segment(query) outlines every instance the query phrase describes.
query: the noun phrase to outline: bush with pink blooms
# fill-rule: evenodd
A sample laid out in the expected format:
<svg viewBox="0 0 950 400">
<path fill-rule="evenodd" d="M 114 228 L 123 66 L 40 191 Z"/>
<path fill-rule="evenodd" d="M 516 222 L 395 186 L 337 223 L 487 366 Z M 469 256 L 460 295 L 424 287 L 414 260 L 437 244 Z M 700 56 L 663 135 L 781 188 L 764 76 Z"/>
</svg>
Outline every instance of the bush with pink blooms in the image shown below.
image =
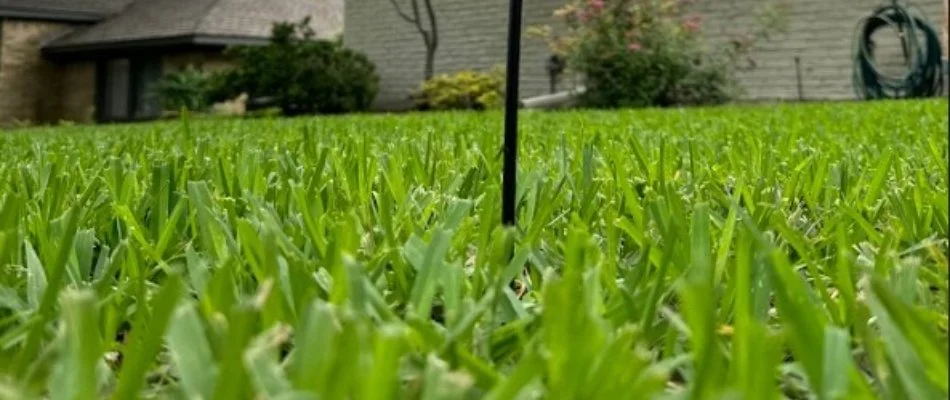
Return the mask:
<svg viewBox="0 0 950 400">
<path fill-rule="evenodd" d="M 557 11 L 554 15 L 566 25 L 555 34 L 550 27 L 535 28 L 532 32 L 547 39 L 552 51 L 566 59 L 570 70 L 582 78 L 587 90 L 582 96 L 581 105 L 602 108 L 624 107 L 698 105 L 724 103 L 740 93 L 734 74 L 739 70 L 741 58 L 757 40 L 765 38 L 776 28 L 780 28 L 778 19 L 769 20 L 770 26 L 761 27 L 732 41 L 728 47 L 716 49 L 704 43 L 702 32 L 703 16 L 688 12 L 691 0 L 571 0 Z"/>
</svg>

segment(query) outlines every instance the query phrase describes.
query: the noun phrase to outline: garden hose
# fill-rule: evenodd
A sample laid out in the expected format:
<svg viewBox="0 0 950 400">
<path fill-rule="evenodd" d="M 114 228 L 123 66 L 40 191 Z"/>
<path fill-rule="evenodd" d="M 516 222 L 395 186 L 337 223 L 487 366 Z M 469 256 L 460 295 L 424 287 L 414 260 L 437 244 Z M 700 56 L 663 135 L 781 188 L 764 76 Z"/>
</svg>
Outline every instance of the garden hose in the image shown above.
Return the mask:
<svg viewBox="0 0 950 400">
<path fill-rule="evenodd" d="M 919 16 L 914 15 L 896 1 L 890 4 L 877 8 L 872 15 L 861 21 L 858 28 L 856 44 L 853 77 L 853 83 L 857 96 L 861 99 L 869 100 L 895 98 L 917 98 L 938 96 L 943 90 L 944 73 L 941 59 L 942 51 L 938 34 L 935 28 Z M 881 71 L 875 63 L 872 35 L 880 29 L 890 27 L 895 28 L 899 31 L 904 57 L 909 70 L 902 76 L 892 76 Z"/>
</svg>

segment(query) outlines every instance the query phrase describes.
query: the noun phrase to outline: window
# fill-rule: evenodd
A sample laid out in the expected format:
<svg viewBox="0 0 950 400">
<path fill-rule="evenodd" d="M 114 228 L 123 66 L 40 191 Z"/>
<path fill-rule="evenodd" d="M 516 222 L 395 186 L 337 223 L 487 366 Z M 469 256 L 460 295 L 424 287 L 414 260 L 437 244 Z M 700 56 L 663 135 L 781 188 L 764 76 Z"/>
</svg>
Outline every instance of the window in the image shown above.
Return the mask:
<svg viewBox="0 0 950 400">
<path fill-rule="evenodd" d="M 160 104 L 151 91 L 152 86 L 162 75 L 161 58 L 117 58 L 100 62 L 97 75 L 99 120 L 104 122 L 109 121 L 125 121 L 147 119 L 159 116 L 161 112 Z"/>
<path fill-rule="evenodd" d="M 152 89 L 154 85 L 162 76 L 162 66 L 160 58 L 137 64 L 137 72 L 134 77 L 135 106 L 135 115 L 140 117 L 151 118 L 159 116 L 162 110 L 161 104 L 157 96 L 153 93 Z"/>
<path fill-rule="evenodd" d="M 108 120 L 121 120 L 130 119 L 128 101 L 130 94 L 129 76 L 130 74 L 130 63 L 128 59 L 120 59 L 107 61 L 105 67 L 105 75 L 103 105 L 103 119 Z"/>
</svg>

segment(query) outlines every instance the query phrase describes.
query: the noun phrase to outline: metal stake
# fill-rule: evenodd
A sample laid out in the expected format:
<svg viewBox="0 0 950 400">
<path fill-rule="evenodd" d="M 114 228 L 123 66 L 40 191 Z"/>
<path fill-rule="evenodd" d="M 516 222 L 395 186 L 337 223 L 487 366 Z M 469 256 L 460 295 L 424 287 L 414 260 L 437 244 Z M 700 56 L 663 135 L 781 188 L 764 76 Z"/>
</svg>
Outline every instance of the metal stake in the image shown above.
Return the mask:
<svg viewBox="0 0 950 400">
<path fill-rule="evenodd" d="M 796 56 L 794 60 L 796 67 L 796 74 L 798 97 L 799 102 L 804 100 L 804 94 L 802 77 L 801 62 L 800 57 Z"/>
<path fill-rule="evenodd" d="M 502 190 L 502 223 L 507 226 L 516 226 L 516 188 L 518 145 L 518 118 L 519 98 L 520 54 L 522 22 L 522 0 L 510 0 L 508 42 L 507 63 L 505 116 L 504 129 L 504 160 Z"/>
</svg>

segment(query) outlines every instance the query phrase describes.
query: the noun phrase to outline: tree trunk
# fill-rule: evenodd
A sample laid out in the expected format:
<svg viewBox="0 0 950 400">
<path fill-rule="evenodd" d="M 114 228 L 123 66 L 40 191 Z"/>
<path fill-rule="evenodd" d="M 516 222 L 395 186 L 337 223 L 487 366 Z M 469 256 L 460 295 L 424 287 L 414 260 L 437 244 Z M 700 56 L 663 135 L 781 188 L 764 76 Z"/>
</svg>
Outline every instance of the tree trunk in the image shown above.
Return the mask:
<svg viewBox="0 0 950 400">
<path fill-rule="evenodd" d="M 398 0 L 390 0 L 398 15 L 408 22 L 413 24 L 422 37 L 425 46 L 426 54 L 424 76 L 426 81 L 430 80 L 434 75 L 434 70 L 435 54 L 438 47 L 438 31 L 437 20 L 432 2 L 432 0 L 423 0 L 426 15 L 428 22 L 428 29 L 426 29 L 425 24 L 421 17 L 421 12 L 418 0 L 410 0 L 409 4 L 411 10 L 411 14 L 403 11 L 399 4 Z"/>
<path fill-rule="evenodd" d="M 435 56 L 439 41 L 439 34 L 435 12 L 434 8 L 432 4 L 432 0 L 424 0 L 424 4 L 429 23 L 427 46 L 425 77 L 427 81 L 433 77 L 434 73 L 434 66 Z"/>
<path fill-rule="evenodd" d="M 426 54 L 424 76 L 425 80 L 427 81 L 433 78 L 434 74 L 434 63 L 435 59 L 436 47 L 428 46 L 426 50 Z"/>
</svg>

